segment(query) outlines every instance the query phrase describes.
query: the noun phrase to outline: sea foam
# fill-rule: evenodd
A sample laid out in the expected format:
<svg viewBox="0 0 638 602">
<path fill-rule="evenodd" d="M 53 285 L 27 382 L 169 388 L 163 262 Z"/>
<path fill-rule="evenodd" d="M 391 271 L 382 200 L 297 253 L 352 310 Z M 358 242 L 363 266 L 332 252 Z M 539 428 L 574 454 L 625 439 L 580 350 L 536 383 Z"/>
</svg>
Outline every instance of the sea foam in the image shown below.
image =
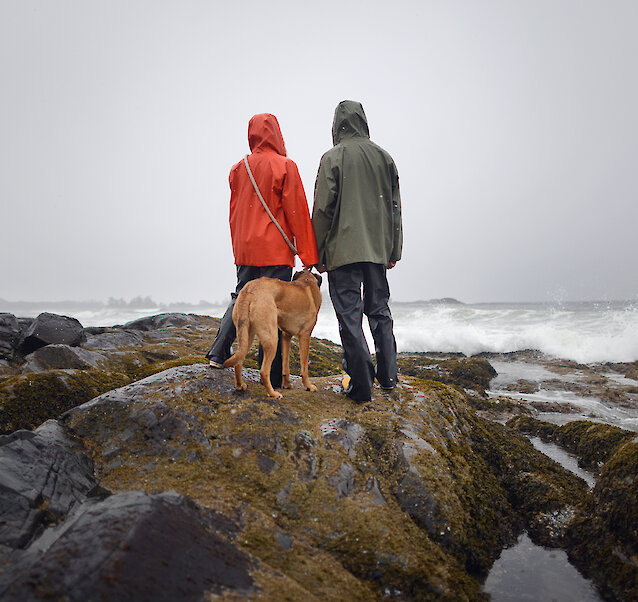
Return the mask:
<svg viewBox="0 0 638 602">
<path fill-rule="evenodd" d="M 638 306 L 630 303 L 599 304 L 583 303 L 557 307 L 543 304 L 487 304 L 471 305 L 412 303 L 408 304 L 393 304 L 394 329 L 398 350 L 402 352 L 459 352 L 469 356 L 484 352 L 502 353 L 530 349 L 538 350 L 550 356 L 573 360 L 580 363 L 629 362 L 638 360 Z M 314 334 L 339 342 L 338 328 L 330 307 L 322 308 Z M 368 328 L 364 328 L 370 348 L 374 350 L 374 344 Z"/>
</svg>

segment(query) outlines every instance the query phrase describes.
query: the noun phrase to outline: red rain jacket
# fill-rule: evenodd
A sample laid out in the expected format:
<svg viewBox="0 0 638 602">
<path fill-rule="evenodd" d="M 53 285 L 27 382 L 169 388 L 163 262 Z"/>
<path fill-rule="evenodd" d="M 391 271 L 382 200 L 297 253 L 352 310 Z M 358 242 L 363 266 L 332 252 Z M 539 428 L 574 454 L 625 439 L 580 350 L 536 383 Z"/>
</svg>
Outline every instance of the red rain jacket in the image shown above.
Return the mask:
<svg viewBox="0 0 638 602">
<path fill-rule="evenodd" d="M 303 185 L 296 164 L 286 156 L 286 149 L 276 116 L 269 114 L 257 114 L 250 120 L 248 130 L 249 146 L 252 152 L 247 159 L 258 187 L 270 210 L 288 237 L 295 245 L 302 263 L 307 266 L 318 263 L 315 238 Z M 230 226 L 235 265 L 263 266 L 286 265 L 294 267 L 294 255 L 259 200 L 242 160 L 232 167 L 229 177 L 231 191 L 230 206 Z"/>
</svg>

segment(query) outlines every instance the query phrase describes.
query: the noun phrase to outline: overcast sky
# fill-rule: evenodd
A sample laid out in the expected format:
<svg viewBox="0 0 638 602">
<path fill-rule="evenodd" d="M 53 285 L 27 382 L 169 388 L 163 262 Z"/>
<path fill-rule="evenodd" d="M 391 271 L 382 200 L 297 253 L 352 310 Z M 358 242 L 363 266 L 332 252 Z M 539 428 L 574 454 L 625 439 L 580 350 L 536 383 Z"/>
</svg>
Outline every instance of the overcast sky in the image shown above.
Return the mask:
<svg viewBox="0 0 638 602">
<path fill-rule="evenodd" d="M 248 151 L 247 124 L 253 113 L 270 112 L 278 116 L 289 155 L 300 167 L 310 207 L 320 157 L 330 146 L 334 107 L 343 99 L 361 100 L 368 117 L 372 139 L 393 154 L 400 175 L 404 224 L 404 258 L 389 275 L 394 300 L 454 297 L 465 302 L 638 299 L 638 3 L 633 0 L 479 0 L 345 1 L 67 0 L 0 0 L 0 297 L 9 300 L 78 300 L 151 295 L 156 301 L 224 300 L 236 284 L 228 225 L 228 169 Z"/>
</svg>

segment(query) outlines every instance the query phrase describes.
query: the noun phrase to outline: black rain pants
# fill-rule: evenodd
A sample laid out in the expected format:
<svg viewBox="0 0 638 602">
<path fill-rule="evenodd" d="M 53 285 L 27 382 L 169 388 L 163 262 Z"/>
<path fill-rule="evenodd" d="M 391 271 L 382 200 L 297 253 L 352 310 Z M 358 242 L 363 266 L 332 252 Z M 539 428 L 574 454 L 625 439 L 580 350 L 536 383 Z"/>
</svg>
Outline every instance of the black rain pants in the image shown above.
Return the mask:
<svg viewBox="0 0 638 602">
<path fill-rule="evenodd" d="M 392 317 L 388 304 L 390 293 L 386 275 L 386 266 L 368 262 L 360 262 L 346 265 L 328 272 L 329 292 L 338 321 L 344 356 L 342 361 L 344 369 L 352 378 L 346 394 L 356 401 L 362 402 L 371 400 L 371 390 L 375 376 L 382 387 L 391 388 L 397 384 L 397 356 Z M 368 319 L 375 346 L 376 358 L 376 371 L 362 328 L 362 321 L 364 312 Z"/>
</svg>

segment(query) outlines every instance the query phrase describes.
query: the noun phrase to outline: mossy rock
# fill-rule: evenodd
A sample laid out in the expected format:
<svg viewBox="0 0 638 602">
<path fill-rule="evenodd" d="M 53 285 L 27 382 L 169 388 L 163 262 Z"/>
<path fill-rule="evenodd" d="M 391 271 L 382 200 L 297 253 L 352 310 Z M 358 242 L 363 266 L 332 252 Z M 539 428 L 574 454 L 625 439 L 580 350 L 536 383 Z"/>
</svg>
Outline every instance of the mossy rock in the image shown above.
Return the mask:
<svg viewBox="0 0 638 602">
<path fill-rule="evenodd" d="M 401 374 L 412 376 L 423 379 L 433 380 L 460 387 L 464 389 L 471 389 L 484 395 L 491 381 L 498 374 L 486 359 L 478 357 L 457 357 L 444 359 L 434 358 L 424 354 L 399 355 L 398 363 Z"/>
<path fill-rule="evenodd" d="M 591 496 L 579 511 L 567 534 L 570 557 L 581 570 L 596 582 L 606 599 L 617 600 L 638 600 L 638 437 L 632 432 L 632 439 L 619 446 L 608 461 L 602 466 L 598 480 Z"/>
<path fill-rule="evenodd" d="M 491 397 L 482 397 L 474 395 L 468 395 L 468 402 L 472 407 L 481 412 L 483 416 L 494 419 L 500 418 L 504 416 L 519 415 L 530 415 L 532 410 L 525 401 L 505 396 Z"/>
<path fill-rule="evenodd" d="M 131 370 L 131 375 L 134 380 L 142 379 L 177 366 L 183 366 L 197 364 L 206 364 L 209 362 L 200 356 L 188 356 L 175 359 L 167 359 L 150 363 Z"/>
<path fill-rule="evenodd" d="M 130 379 L 127 375 L 120 372 L 108 372 L 92 369 L 90 370 L 56 370 L 9 377 L 0 382 L 0 434 L 7 434 L 19 429 L 34 429 L 50 418 L 57 418 L 60 414 L 105 392 L 128 383 Z"/>
<path fill-rule="evenodd" d="M 572 421 L 560 426 L 538 420 L 528 416 L 519 416 L 508 421 L 508 425 L 522 432 L 536 435 L 545 441 L 549 441 L 559 444 L 576 455 L 584 468 L 598 472 L 600 466 L 610 458 L 620 446 L 633 438 L 635 434 L 615 426 L 587 421 Z"/>
<path fill-rule="evenodd" d="M 195 364 L 171 369 L 107 394 L 64 415 L 65 422 L 82 438 L 92 454 L 100 481 L 113 492 L 140 488 L 151 493 L 173 489 L 217 511 L 242 513 L 244 528 L 238 539 L 245 549 L 322 599 L 379 599 L 385 596 L 407 599 L 480 599 L 480 580 L 506 543 L 512 540 L 528 519 L 540 512 L 570 504 L 582 493 L 577 479 L 537 452 L 516 432 L 480 419 L 467 404 L 464 394 L 445 384 L 403 377 L 401 385 L 388 394 L 375 387 L 372 403 L 357 405 L 338 392 L 338 377 L 315 378 L 317 393 L 305 392 L 296 381 L 281 401 L 267 398 L 255 370 L 244 370 L 249 389 L 244 393 L 234 393 L 232 371 L 214 370 Z M 409 474 L 416 474 L 414 504 L 401 499 L 399 492 Z M 431 513 L 419 511 L 419 502 L 430 496 L 434 502 Z"/>
</svg>

